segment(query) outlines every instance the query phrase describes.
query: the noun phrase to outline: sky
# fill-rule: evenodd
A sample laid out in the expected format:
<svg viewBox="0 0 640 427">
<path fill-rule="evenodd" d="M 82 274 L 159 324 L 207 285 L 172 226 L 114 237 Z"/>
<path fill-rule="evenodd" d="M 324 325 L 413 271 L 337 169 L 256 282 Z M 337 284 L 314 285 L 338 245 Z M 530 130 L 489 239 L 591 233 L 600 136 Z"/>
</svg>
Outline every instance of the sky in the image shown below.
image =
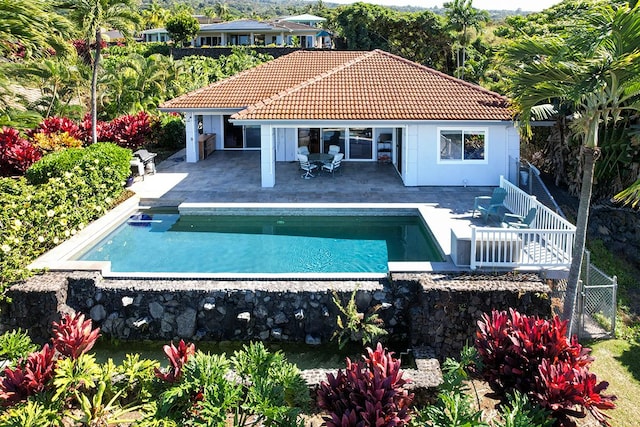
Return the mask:
<svg viewBox="0 0 640 427">
<path fill-rule="evenodd" d="M 520 9 L 524 11 L 540 11 L 561 2 L 561 0 L 473 0 L 472 7 L 485 10 L 515 10 Z M 415 6 L 427 8 L 435 7 L 441 7 L 446 0 L 360 0 L 364 2 L 388 6 Z M 328 2 L 345 4 L 354 3 L 356 0 L 325 0 Z"/>
</svg>

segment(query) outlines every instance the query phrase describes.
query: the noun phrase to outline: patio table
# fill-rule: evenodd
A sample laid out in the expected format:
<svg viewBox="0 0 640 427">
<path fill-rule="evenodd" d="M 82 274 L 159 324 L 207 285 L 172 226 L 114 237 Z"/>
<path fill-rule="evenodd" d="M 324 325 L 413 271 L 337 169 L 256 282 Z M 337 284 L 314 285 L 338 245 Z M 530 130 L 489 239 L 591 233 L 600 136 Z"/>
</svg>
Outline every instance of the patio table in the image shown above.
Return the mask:
<svg viewBox="0 0 640 427">
<path fill-rule="evenodd" d="M 308 158 L 309 162 L 317 164 L 323 164 L 332 161 L 334 157 L 332 154 L 324 153 L 309 153 Z"/>
</svg>

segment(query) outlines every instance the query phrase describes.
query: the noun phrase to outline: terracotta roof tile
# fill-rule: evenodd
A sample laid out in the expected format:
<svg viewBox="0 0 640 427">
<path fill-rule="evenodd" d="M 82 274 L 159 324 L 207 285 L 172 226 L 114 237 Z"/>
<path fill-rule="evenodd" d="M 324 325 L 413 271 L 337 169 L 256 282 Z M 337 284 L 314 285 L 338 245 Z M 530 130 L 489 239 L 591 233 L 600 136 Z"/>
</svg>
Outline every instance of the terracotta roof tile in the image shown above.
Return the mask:
<svg viewBox="0 0 640 427">
<path fill-rule="evenodd" d="M 498 94 L 380 50 L 369 52 L 326 51 L 298 51 L 209 86 L 167 102 L 160 107 L 171 112 L 186 109 L 229 108 L 245 108 L 232 117 L 243 120 L 471 120 L 512 120 L 507 98 Z"/>
</svg>

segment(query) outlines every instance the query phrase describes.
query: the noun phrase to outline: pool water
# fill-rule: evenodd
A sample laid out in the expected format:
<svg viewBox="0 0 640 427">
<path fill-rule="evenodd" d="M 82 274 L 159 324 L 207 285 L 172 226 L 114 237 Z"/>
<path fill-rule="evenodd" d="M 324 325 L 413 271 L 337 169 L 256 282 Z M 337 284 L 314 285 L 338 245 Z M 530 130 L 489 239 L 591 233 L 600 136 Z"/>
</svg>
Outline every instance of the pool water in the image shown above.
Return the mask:
<svg viewBox="0 0 640 427">
<path fill-rule="evenodd" d="M 388 262 L 419 261 L 441 261 L 441 254 L 418 216 L 264 216 L 180 215 L 176 213 L 146 213 L 133 216 L 87 252 L 79 260 L 111 261 L 111 272 L 240 273 L 388 273 Z"/>
</svg>

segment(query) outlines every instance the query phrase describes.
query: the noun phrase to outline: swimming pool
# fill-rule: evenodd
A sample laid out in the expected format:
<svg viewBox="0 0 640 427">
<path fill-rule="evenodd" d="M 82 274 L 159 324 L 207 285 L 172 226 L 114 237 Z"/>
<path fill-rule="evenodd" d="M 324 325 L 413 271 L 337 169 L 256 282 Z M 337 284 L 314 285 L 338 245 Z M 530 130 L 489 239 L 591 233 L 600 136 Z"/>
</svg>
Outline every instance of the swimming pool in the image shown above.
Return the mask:
<svg viewBox="0 0 640 427">
<path fill-rule="evenodd" d="M 233 212 L 221 211 L 214 214 L 181 214 L 177 212 L 147 210 L 130 217 L 109 234 L 91 247 L 78 254 L 74 259 L 82 261 L 105 261 L 110 263 L 110 272 L 116 275 L 139 272 L 154 274 L 317 274 L 350 273 L 383 275 L 389 272 L 389 263 L 443 261 L 441 251 L 418 213 L 367 211 L 334 212 L 330 215 L 307 210 L 286 214 L 266 210 L 249 212 L 245 211 Z"/>
</svg>

